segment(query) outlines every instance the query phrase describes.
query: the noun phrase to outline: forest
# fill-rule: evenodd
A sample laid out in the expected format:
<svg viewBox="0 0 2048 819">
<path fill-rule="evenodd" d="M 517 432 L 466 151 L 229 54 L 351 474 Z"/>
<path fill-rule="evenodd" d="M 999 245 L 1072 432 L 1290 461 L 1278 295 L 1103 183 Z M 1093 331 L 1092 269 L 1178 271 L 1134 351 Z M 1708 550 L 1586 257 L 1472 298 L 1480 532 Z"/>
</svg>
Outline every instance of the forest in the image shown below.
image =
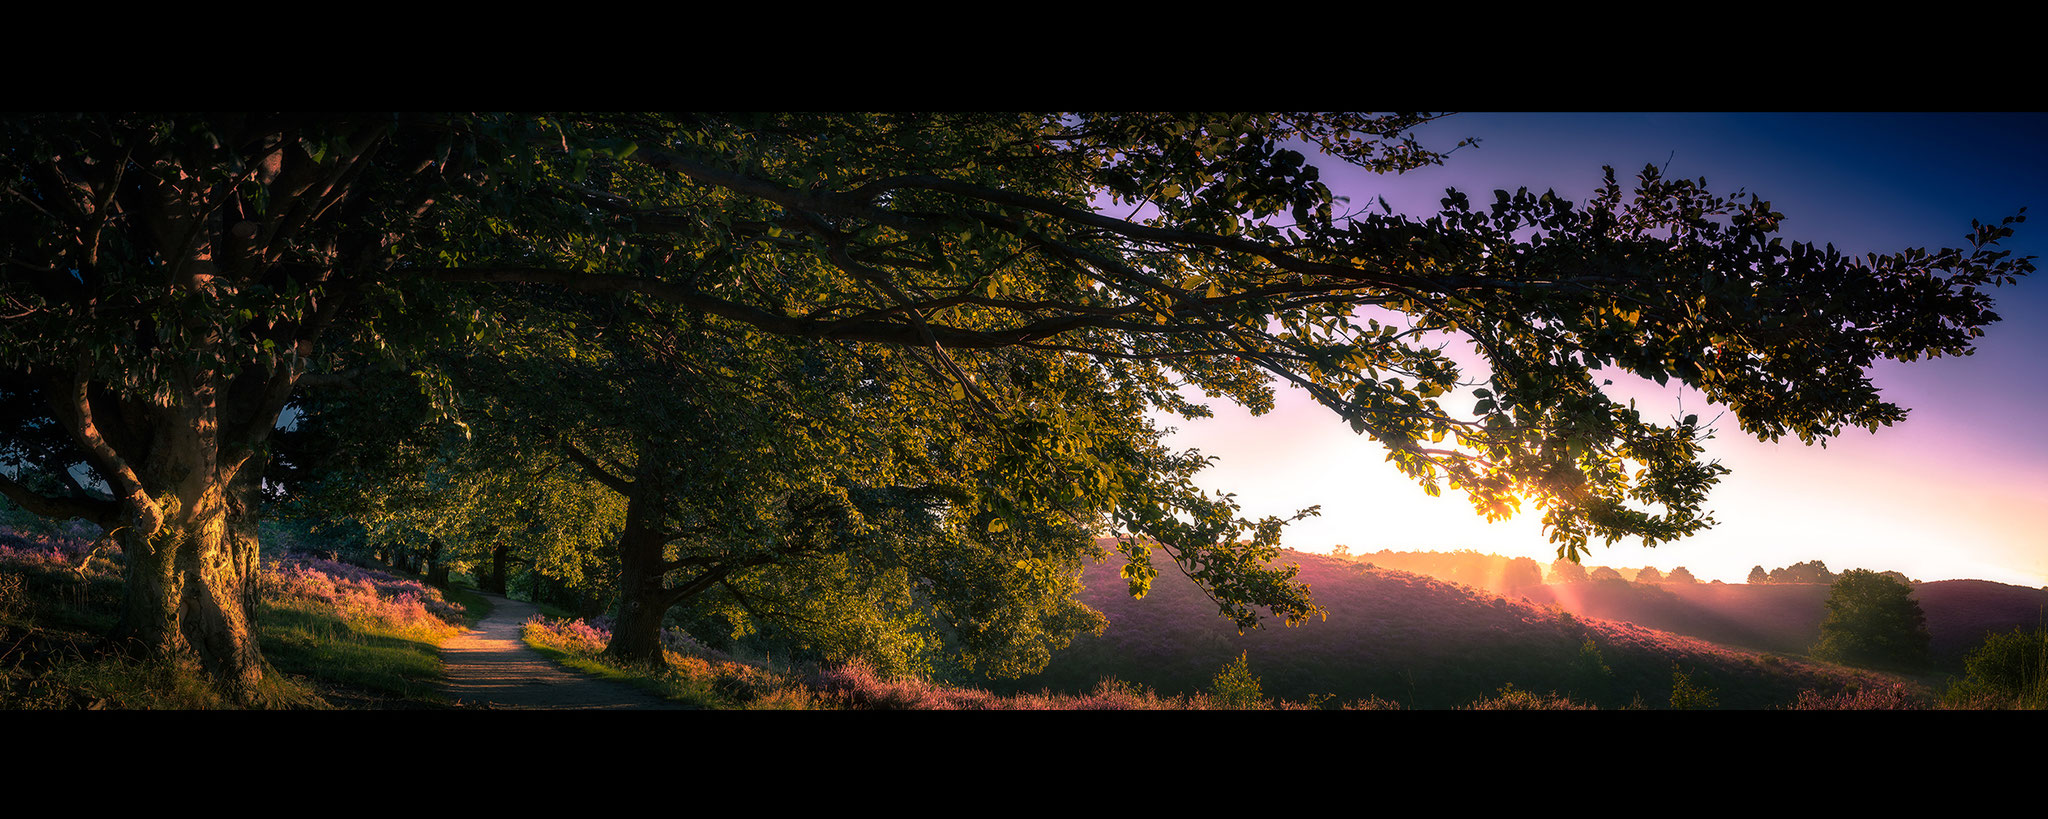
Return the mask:
<svg viewBox="0 0 2048 819">
<path fill-rule="evenodd" d="M 1317 572 L 1385 584 L 1400 564 L 1329 568 L 1280 546 L 1293 516 L 1246 516 L 1233 496 L 1197 486 L 1206 457 L 1168 446 L 1159 418 L 1209 415 L 1198 396 L 1266 413 L 1280 388 L 1310 395 L 1429 496 L 1458 492 L 1487 520 L 1534 514 L 1564 566 L 1597 544 L 1674 542 L 1714 525 L 1705 498 L 1728 469 L 1701 455 L 1709 430 L 1696 415 L 1659 421 L 1602 391 L 1603 367 L 1699 391 L 1756 439 L 1815 442 L 1905 418 L 1863 373 L 1872 364 L 1964 355 L 1996 319 L 1991 293 L 2032 273 L 2033 259 L 2001 249 L 2024 215 L 1973 225 L 1967 247 L 1860 257 L 1781 237 L 1772 204 L 1643 167 L 1576 203 L 1544 191 L 1447 192 L 1433 215 L 1357 207 L 1325 184 L 1319 162 L 1390 175 L 1442 163 L 1465 142 L 1430 148 L 1413 134 L 1438 114 L 1193 114 L 51 113 L 0 116 L 0 494 L 7 501 L 0 579 L 9 707 L 314 707 L 355 702 L 436 703 L 437 648 L 504 606 L 545 606 L 523 633 L 566 663 L 633 669 L 719 708 L 887 701 L 875 686 L 1016 686 L 1111 632 L 1110 604 L 1193 590 L 1208 625 L 1242 634 L 1306 634 L 1342 617 Z M 1928 648 L 1857 641 L 1859 611 L 1903 612 L 1901 577 L 1815 565 L 1748 584 L 1847 585 L 1815 652 L 1829 662 L 1931 668 Z M 1198 685 L 1091 681 L 1095 695 L 1263 705 L 1247 648 Z M 1635 664 L 1600 703 L 1705 704 L 1692 672 Z M 1607 632 L 1573 628 L 1566 613 L 1495 596 L 1472 604 L 1552 626 L 1591 668 Z M 307 681 L 339 640 L 391 667 L 366 680 Z M 1546 586 L 1526 557 L 1454 582 L 1505 592 Z M 1867 683 L 1802 672 L 1767 696 L 1837 696 Z M 1451 708 L 1495 672 L 1446 672 L 1448 681 L 1410 704 Z M 1453 337 L 1484 359 L 1477 372 L 1444 351 Z M 806 664 L 785 679 L 745 660 Z M 1295 704 L 1330 705 L 1340 695 L 1303 690 Z M 1605 579 L 1664 588 L 1641 570 Z M 1558 688 L 1546 671 L 1518 684 Z"/>
</svg>

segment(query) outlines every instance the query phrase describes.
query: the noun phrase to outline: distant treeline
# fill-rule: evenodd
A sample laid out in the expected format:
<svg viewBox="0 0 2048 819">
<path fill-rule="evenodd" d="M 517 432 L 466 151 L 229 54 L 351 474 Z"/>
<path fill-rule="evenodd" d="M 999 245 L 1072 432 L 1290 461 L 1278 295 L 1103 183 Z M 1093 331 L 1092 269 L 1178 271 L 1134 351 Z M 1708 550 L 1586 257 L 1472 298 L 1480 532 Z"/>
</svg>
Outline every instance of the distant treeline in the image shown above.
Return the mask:
<svg viewBox="0 0 2048 819">
<path fill-rule="evenodd" d="M 1685 566 L 1677 567 L 1666 573 L 1654 567 L 1620 569 L 1604 566 L 1587 566 L 1560 559 L 1546 567 L 1527 557 L 1512 558 L 1467 549 L 1447 552 L 1382 550 L 1355 554 L 1347 545 L 1336 545 L 1331 556 L 1378 567 L 1410 572 L 1501 593 L 1537 585 L 1607 581 L 1624 581 L 1649 584 L 1690 584 L 1700 582 Z M 1759 565 L 1750 570 L 1746 583 L 1753 585 L 1788 584 L 1832 584 L 1839 576 L 1818 559 L 1769 570 Z M 1909 585 L 1920 583 L 1899 571 L 1878 572 Z"/>
<path fill-rule="evenodd" d="M 1761 565 L 1753 567 L 1745 581 L 1752 585 L 1777 584 L 1831 584 L 1838 578 L 1838 574 L 1829 570 L 1822 561 L 1814 560 L 1766 571 Z M 1898 571 L 1885 571 L 1878 573 L 1911 586 L 1919 582 Z"/>
<path fill-rule="evenodd" d="M 1445 552 L 1424 551 L 1412 552 L 1385 550 L 1353 554 L 1347 546 L 1339 544 L 1332 552 L 1333 557 L 1364 563 L 1376 567 L 1410 572 L 1500 593 L 1543 584 L 1544 572 L 1541 564 L 1527 557 L 1509 558 L 1499 555 L 1468 550 Z"/>
<path fill-rule="evenodd" d="M 1685 566 L 1677 567 L 1667 574 L 1654 567 L 1636 568 L 1590 567 L 1560 559 L 1551 563 L 1547 570 L 1537 561 L 1524 557 L 1511 558 L 1467 549 L 1447 552 L 1382 550 L 1368 553 L 1353 553 L 1348 546 L 1340 544 L 1333 549 L 1332 556 L 1377 567 L 1411 572 L 1501 593 L 1543 584 L 1573 583 L 1608 580 L 1658 584 L 1663 583 L 1686 584 L 1699 582 Z"/>
</svg>

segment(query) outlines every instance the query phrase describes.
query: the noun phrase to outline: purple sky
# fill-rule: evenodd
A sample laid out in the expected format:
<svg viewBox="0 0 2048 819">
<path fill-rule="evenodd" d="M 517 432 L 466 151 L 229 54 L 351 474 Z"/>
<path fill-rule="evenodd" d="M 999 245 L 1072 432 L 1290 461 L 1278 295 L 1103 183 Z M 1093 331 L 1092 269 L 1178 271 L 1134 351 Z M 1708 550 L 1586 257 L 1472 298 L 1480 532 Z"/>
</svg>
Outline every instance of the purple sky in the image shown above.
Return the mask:
<svg viewBox="0 0 2048 819">
<path fill-rule="evenodd" d="M 1818 558 L 1832 568 L 1898 569 L 1917 579 L 1979 578 L 2032 586 L 2048 585 L 2048 537 L 2040 523 L 2048 505 L 2048 328 L 2048 283 L 2035 278 L 1997 292 L 1999 315 L 1973 357 L 1878 365 L 1871 375 L 1889 399 L 1912 410 L 1906 422 L 1873 434 L 1854 429 L 1824 448 L 1757 442 L 1725 418 L 1708 453 L 1732 468 L 1708 501 L 1721 525 L 1686 541 L 1646 550 L 1635 540 L 1593 550 L 1588 565 L 1687 567 L 1704 580 L 1741 581 L 1753 564 L 1772 568 Z M 1424 127 L 1423 143 L 1440 148 L 1474 136 L 1482 143 L 1457 151 L 1445 166 L 1388 178 L 1318 162 L 1330 187 L 1362 204 L 1382 195 L 1400 213 L 1433 213 L 1445 187 L 1457 187 L 1483 202 L 1495 188 L 1553 189 L 1574 202 L 1587 199 L 1608 163 L 1625 183 L 1646 164 L 1667 165 L 1670 177 L 1706 178 L 1712 191 L 1757 193 L 1785 215 L 1786 239 L 1830 243 L 1847 253 L 1962 246 L 1972 218 L 1993 223 L 2026 205 L 2032 218 L 2005 247 L 2020 255 L 2048 256 L 2048 171 L 2041 157 L 2048 114 L 1463 114 Z M 1533 512 L 1491 526 L 1475 515 L 1461 492 L 1433 500 L 1383 462 L 1384 451 L 1296 392 L 1282 390 L 1276 412 L 1255 420 L 1226 402 L 1212 402 L 1217 419 L 1165 422 L 1182 430 L 1170 441 L 1222 459 L 1201 480 L 1206 487 L 1235 493 L 1249 515 L 1286 514 L 1320 504 L 1322 515 L 1290 526 L 1286 545 L 1317 552 L 1342 542 L 1355 550 L 1468 548 L 1548 560 L 1555 556 Z M 1617 378 L 1616 399 L 1636 398 L 1651 417 L 1696 412 L 1708 420 L 1722 411 L 1695 395 Z"/>
</svg>

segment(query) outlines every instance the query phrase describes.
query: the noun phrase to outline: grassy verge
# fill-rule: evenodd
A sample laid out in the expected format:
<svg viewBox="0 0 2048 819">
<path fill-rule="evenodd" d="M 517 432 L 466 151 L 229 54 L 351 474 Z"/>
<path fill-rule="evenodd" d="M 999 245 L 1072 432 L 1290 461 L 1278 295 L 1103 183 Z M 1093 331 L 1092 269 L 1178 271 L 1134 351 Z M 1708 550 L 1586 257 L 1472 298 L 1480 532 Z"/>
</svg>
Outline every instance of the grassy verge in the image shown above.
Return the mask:
<svg viewBox="0 0 2048 819">
<path fill-rule="evenodd" d="M 335 706 L 354 709 L 396 709 L 446 707 L 448 702 L 438 689 L 445 672 L 436 641 L 420 639 L 368 625 L 353 625 L 330 608 L 298 600 L 263 603 L 260 610 L 259 642 L 265 657 L 276 671 L 302 678 Z"/>
<path fill-rule="evenodd" d="M 291 556 L 266 563 L 257 583 L 258 602 L 254 615 L 259 645 L 271 667 L 252 707 L 274 709 L 401 709 L 446 707 L 438 688 L 444 672 L 437 647 L 477 610 L 458 608 L 438 592 L 413 581 L 338 563 Z M 83 559 L 90 545 L 76 539 L 12 536 L 0 551 L 0 710 L 74 709 L 199 710 L 239 707 L 220 698 L 194 668 L 140 661 L 101 652 L 99 639 L 113 627 L 122 596 L 118 555 Z"/>
<path fill-rule="evenodd" d="M 473 587 L 462 585 L 455 585 L 441 591 L 447 601 L 461 608 L 464 628 L 472 628 L 493 610 L 493 604 Z"/>
<path fill-rule="evenodd" d="M 709 658 L 664 651 L 664 663 L 660 667 L 624 665 L 601 655 L 608 635 L 581 621 L 540 616 L 527 623 L 523 631 L 525 643 L 563 666 L 611 680 L 629 684 L 653 694 L 691 707 L 722 710 L 820 710 L 834 707 L 830 700 L 811 690 L 797 675 L 725 658 Z"/>
</svg>

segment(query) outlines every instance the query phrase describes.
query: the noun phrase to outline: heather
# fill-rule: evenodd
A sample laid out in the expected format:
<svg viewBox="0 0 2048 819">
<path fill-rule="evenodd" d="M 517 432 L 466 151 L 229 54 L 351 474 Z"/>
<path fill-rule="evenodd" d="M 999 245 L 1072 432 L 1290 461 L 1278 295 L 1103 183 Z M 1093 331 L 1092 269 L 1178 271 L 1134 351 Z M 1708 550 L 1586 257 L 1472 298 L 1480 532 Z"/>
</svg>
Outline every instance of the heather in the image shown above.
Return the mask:
<svg viewBox="0 0 2048 819">
<path fill-rule="evenodd" d="M 1267 700 L 1257 694 L 1257 681 L 1238 681 L 1236 690 L 1164 696 L 1144 687 L 1107 678 L 1096 682 L 1088 691 L 1074 695 L 1049 692 L 1001 694 L 913 677 L 883 674 L 864 661 L 782 668 L 761 660 L 745 660 L 705 647 L 675 629 L 665 631 L 662 667 L 622 665 L 601 656 L 609 635 L 604 618 L 589 620 L 539 615 L 524 626 L 527 642 L 573 668 L 639 685 L 671 699 L 708 708 L 759 710 L 1168 710 L 1317 709 L 1329 704 L 1318 697 L 1304 702 Z M 1360 708 L 1399 708 L 1394 703 L 1357 703 Z"/>
<path fill-rule="evenodd" d="M 1901 684 L 1883 684 L 1868 686 L 1859 686 L 1831 693 L 1810 690 L 1801 692 L 1789 709 L 1793 710 L 1926 710 L 1932 707 L 1929 699 L 1920 692 Z"/>
<path fill-rule="evenodd" d="M 446 600 L 440 591 L 417 580 L 321 558 L 295 554 L 264 562 L 260 591 L 278 605 L 320 605 L 330 607 L 354 628 L 435 643 L 454 635 L 463 626 L 463 608 Z"/>
<path fill-rule="evenodd" d="M 307 555 L 288 554 L 264 560 L 254 586 L 258 603 L 253 612 L 261 648 L 275 671 L 249 706 L 269 708 L 375 708 L 439 706 L 436 688 L 442 673 L 437 644 L 460 629 L 464 611 L 438 591 L 415 580 Z M 0 531 L 0 652 L 0 709 L 208 709 L 232 707 L 189 666 L 142 662 L 102 651 L 98 635 L 110 629 L 116 618 L 125 559 L 119 549 L 82 526 Z"/>
<path fill-rule="evenodd" d="M 805 683 L 803 675 L 773 668 L 773 664 L 749 662 L 704 647 L 676 629 L 664 630 L 660 664 L 628 664 L 602 656 L 610 637 L 610 623 L 605 619 L 590 620 L 536 615 L 525 624 L 524 633 L 527 643 L 565 665 L 584 672 L 632 684 L 672 700 L 709 709 L 760 710 L 813 710 L 832 707 L 830 702 L 816 695 Z"/>
<path fill-rule="evenodd" d="M 1242 633 L 1216 617 L 1214 603 L 1187 581 L 1163 573 L 1146 599 L 1134 600 L 1122 591 L 1114 566 L 1095 566 L 1084 577 L 1083 600 L 1104 613 L 1110 624 L 1101 636 L 1080 638 L 1042 673 L 1013 682 L 990 681 L 997 692 L 1086 691 L 1101 677 L 1112 676 L 1176 695 L 1203 691 L 1226 661 L 1245 655 L 1271 697 L 1301 701 L 1320 696 L 1339 703 L 1379 700 L 1425 709 L 1458 708 L 1500 697 L 1504 688 L 1568 698 L 1575 704 L 1617 709 L 1639 702 L 1665 707 L 1680 690 L 1678 671 L 1694 690 L 1713 690 L 1716 708 L 1753 709 L 1784 707 L 1806 690 L 1829 693 L 1894 679 L 1877 673 L 1735 648 L 1632 623 L 1581 616 L 1559 607 L 1403 572 L 1305 553 L 1288 553 L 1281 559 L 1295 562 L 1329 616 L 1296 628 L 1268 627 Z"/>
</svg>

